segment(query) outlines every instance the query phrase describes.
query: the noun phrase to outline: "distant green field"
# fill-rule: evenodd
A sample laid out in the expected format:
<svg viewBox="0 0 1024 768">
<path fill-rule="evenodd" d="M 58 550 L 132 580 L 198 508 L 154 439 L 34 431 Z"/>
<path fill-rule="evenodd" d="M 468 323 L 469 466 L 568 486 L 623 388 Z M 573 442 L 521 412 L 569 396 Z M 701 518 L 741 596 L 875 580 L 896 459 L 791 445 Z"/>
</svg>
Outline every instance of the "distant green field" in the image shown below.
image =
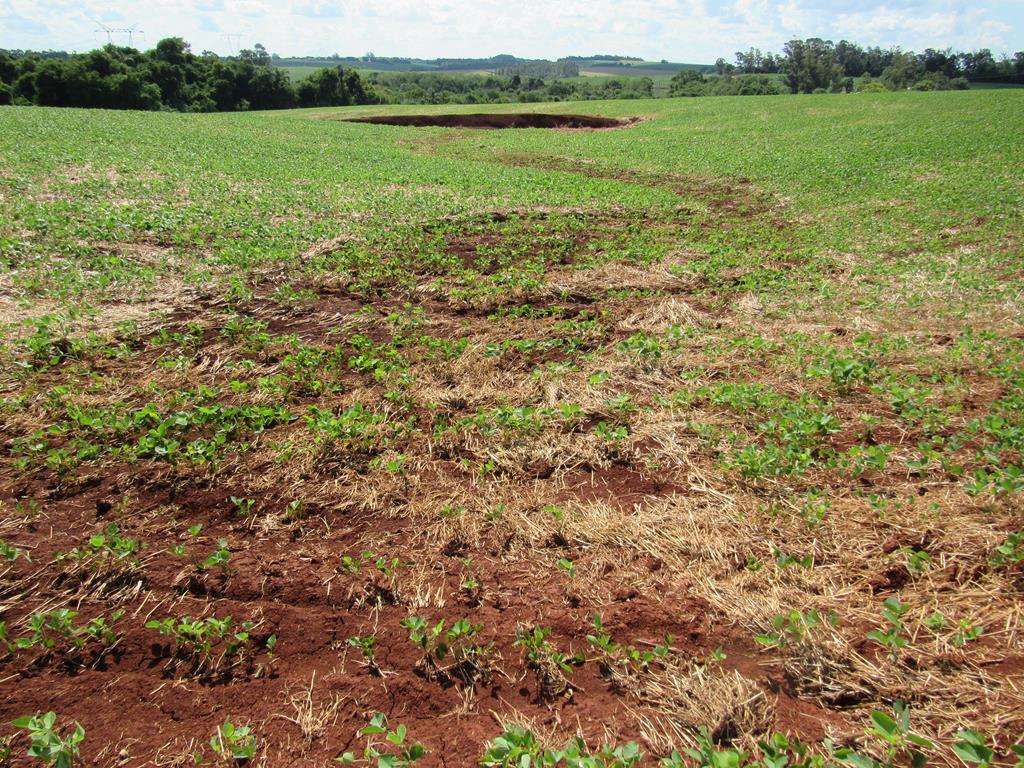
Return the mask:
<svg viewBox="0 0 1024 768">
<path fill-rule="evenodd" d="M 0 107 L 0 679 L 0 744 L 22 755 L 30 742 L 68 747 L 62 765 L 442 766 L 610 766 L 643 768 L 1010 765 L 1024 727 L 1022 607 L 1024 574 L 1024 90 L 998 90 L 487 105 L 487 112 L 572 112 L 639 119 L 609 130 L 412 128 L 347 122 L 369 114 L 478 113 L 481 106 L 400 106 L 210 114 Z"/>
<path fill-rule="evenodd" d="M 670 64 L 662 65 L 635 64 L 630 66 L 596 66 L 588 65 L 580 68 L 581 74 L 627 77 L 654 77 L 665 76 L 670 77 L 681 70 L 690 68 L 695 69 L 703 68 L 698 65 L 674 65 Z"/>
<path fill-rule="evenodd" d="M 657 82 L 663 79 L 667 82 L 676 72 L 686 68 L 699 69 L 706 68 L 706 65 L 682 63 L 642 62 L 629 62 L 628 65 L 616 66 L 611 62 L 585 62 L 580 65 L 580 76 L 648 77 L 654 78 Z M 487 74 L 491 70 L 477 69 L 465 69 L 425 70 L 422 66 L 412 67 L 408 70 L 403 70 L 396 66 L 392 66 L 386 69 L 376 69 L 371 65 L 363 66 L 356 67 L 361 71 L 414 71 L 418 72 L 433 71 L 442 74 Z M 310 66 L 284 66 L 280 68 L 286 71 L 293 80 L 301 79 L 320 67 Z M 324 66 L 329 66 L 331 62 L 325 62 Z"/>
<path fill-rule="evenodd" d="M 660 74 L 673 74 L 683 69 L 709 69 L 711 65 L 682 62 L 656 61 L 637 61 L 636 60 L 597 60 L 580 62 L 580 70 L 604 74 L 619 72 L 636 76 L 650 76 Z"/>
<path fill-rule="evenodd" d="M 305 66 L 298 66 L 294 67 L 281 67 L 288 75 L 291 80 L 296 81 L 303 79 L 313 72 L 317 71 L 321 67 Z"/>
<path fill-rule="evenodd" d="M 322 67 L 310 66 L 297 66 L 295 67 L 281 67 L 289 76 L 294 81 L 300 80 Z M 471 69 L 465 70 L 433 70 L 432 72 L 441 75 L 463 75 L 488 74 L 489 70 Z M 355 68 L 361 72 L 367 73 L 372 72 L 399 72 L 404 71 L 393 68 L 385 70 L 381 69 L 376 69 L 371 66 L 359 66 Z M 409 72 L 426 73 L 432 73 L 421 69 L 410 69 Z M 324 66 L 331 66 L 328 63 Z"/>
<path fill-rule="evenodd" d="M 1015 83 L 999 83 L 973 82 L 970 85 L 970 89 L 975 90 L 988 90 L 1011 89 L 1020 89 L 1024 88 L 1024 85 Z"/>
</svg>

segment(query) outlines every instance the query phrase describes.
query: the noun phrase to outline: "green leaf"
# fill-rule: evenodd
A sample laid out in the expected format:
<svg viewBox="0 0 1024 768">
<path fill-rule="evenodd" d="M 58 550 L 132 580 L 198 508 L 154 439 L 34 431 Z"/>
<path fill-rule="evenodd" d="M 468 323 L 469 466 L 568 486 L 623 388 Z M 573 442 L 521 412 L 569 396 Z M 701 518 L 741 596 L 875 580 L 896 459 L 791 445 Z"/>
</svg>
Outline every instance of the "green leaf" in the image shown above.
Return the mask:
<svg viewBox="0 0 1024 768">
<path fill-rule="evenodd" d="M 956 742 L 952 747 L 953 752 L 965 762 L 974 763 L 984 766 L 988 766 L 995 753 L 983 744 L 979 744 L 973 741 L 964 738 L 964 733 L 959 734 L 961 741 Z"/>
<path fill-rule="evenodd" d="M 909 732 L 910 726 L 910 714 L 909 709 L 906 704 L 900 701 L 896 701 L 893 705 L 899 719 L 900 730 L 905 733 Z"/>
<path fill-rule="evenodd" d="M 401 724 L 394 730 L 396 731 L 387 734 L 386 739 L 393 744 L 400 745 L 404 742 L 405 735 L 407 730 L 405 725 Z"/>
<path fill-rule="evenodd" d="M 855 768 L 879 768 L 880 764 L 872 758 L 865 755 L 861 755 L 850 749 L 840 749 L 835 752 L 835 757 L 841 762 L 855 766 Z"/>
<path fill-rule="evenodd" d="M 427 753 L 425 748 L 422 744 L 416 743 L 408 749 L 408 755 L 410 760 L 417 760 L 423 757 Z"/>
<path fill-rule="evenodd" d="M 934 743 L 923 737 L 913 733 L 908 733 L 907 736 L 908 741 L 924 749 L 934 749 L 935 747 Z"/>
<path fill-rule="evenodd" d="M 877 710 L 872 710 L 870 714 L 871 719 L 880 733 L 880 735 L 886 735 L 890 737 L 896 736 L 899 732 L 899 727 L 896 721 L 884 712 Z"/>
</svg>

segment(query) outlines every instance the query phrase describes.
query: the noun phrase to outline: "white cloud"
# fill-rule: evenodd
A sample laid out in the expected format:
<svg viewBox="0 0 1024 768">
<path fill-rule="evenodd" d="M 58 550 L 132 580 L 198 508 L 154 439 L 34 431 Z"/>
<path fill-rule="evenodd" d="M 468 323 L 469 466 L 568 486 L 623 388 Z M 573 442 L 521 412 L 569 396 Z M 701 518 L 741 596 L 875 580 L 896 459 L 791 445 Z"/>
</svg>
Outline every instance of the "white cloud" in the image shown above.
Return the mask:
<svg viewBox="0 0 1024 768">
<path fill-rule="evenodd" d="M 1015 29 L 1005 22 L 987 18 L 986 10 L 980 6 L 960 8 L 951 3 L 939 3 L 946 8 L 929 12 L 921 8 L 910 7 L 896 8 L 881 6 L 870 12 L 864 11 L 839 15 L 832 25 L 833 29 L 844 31 L 844 35 L 863 44 L 888 45 L 897 40 L 905 49 L 918 49 L 951 45 L 958 48 L 971 49 L 979 47 L 990 47 L 999 51 L 1012 42 L 1008 34 Z"/>
<path fill-rule="evenodd" d="M 337 2 L 323 2 L 316 0 L 309 0 L 302 2 L 296 2 L 291 4 L 290 8 L 292 13 L 302 16 L 316 18 L 339 18 L 345 15 L 344 10 L 341 4 Z"/>
<path fill-rule="evenodd" d="M 501 52 L 533 57 L 555 57 L 568 54 L 619 53 L 662 59 L 706 62 L 752 46 L 778 51 L 790 37 L 817 36 L 848 39 L 866 44 L 919 49 L 927 46 L 969 48 L 988 46 L 999 52 L 1019 49 L 1024 43 L 1024 4 L 1019 0 L 984 0 L 980 4 L 961 0 L 868 0 L 857 5 L 844 0 L 619 0 L 423 0 L 156 0 L 114 3 L 110 0 L 0 0 L 0 47 L 89 49 L 105 41 L 105 35 L 95 33 L 96 21 L 120 28 L 138 21 L 146 33 L 143 43 L 151 46 L 162 37 L 176 35 L 189 40 L 195 48 L 227 52 L 234 47 L 227 34 L 241 34 L 243 47 L 258 42 L 283 55 L 343 53 L 357 55 L 371 49 L 379 55 L 438 56 L 486 56 Z"/>
</svg>

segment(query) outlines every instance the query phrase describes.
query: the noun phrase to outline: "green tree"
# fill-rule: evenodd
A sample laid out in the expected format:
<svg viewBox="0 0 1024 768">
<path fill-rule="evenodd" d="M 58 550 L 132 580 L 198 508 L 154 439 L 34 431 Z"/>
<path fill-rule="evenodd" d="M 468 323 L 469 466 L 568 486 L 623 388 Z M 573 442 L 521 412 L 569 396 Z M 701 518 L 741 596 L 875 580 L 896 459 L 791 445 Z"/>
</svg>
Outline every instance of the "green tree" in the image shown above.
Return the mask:
<svg viewBox="0 0 1024 768">
<path fill-rule="evenodd" d="M 306 107 L 343 106 L 353 104 L 368 103 L 370 100 L 361 79 L 356 71 L 339 67 L 319 69 L 300 82 L 297 90 L 300 105 Z"/>
<path fill-rule="evenodd" d="M 893 90 L 900 90 L 909 88 L 915 85 L 925 75 L 925 69 L 918 57 L 911 53 L 898 53 L 890 65 L 885 68 L 881 78 L 885 85 Z"/>
<path fill-rule="evenodd" d="M 823 89 L 827 90 L 840 88 L 843 69 L 836 56 L 834 43 L 818 38 L 811 38 L 804 40 L 793 39 L 784 46 L 785 57 L 782 68 L 785 74 L 786 84 L 792 93 L 811 93 Z"/>
<path fill-rule="evenodd" d="M 669 95 L 675 97 L 683 97 L 702 96 L 706 94 L 706 80 L 704 76 L 700 71 L 692 69 L 683 69 L 674 75 L 670 82 Z"/>
</svg>

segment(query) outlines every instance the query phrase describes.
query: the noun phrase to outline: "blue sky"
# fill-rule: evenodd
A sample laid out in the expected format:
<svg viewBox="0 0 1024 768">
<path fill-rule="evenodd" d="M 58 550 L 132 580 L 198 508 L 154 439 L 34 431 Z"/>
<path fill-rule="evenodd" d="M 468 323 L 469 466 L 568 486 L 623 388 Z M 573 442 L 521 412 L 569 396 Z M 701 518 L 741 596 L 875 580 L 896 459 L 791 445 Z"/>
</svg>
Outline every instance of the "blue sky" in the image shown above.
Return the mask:
<svg viewBox="0 0 1024 768">
<path fill-rule="evenodd" d="M 1024 0 L 859 0 L 596 0 L 294 0 L 151 0 L 147 2 L 105 2 L 101 0 L 0 0 L 0 48 L 89 50 L 107 41 L 100 27 L 125 28 L 135 25 L 145 33 L 134 38 L 137 47 L 150 47 L 163 36 L 182 36 L 198 51 L 208 49 L 224 53 L 259 42 L 278 54 L 404 55 L 416 57 L 513 55 L 542 58 L 597 53 L 629 54 L 656 60 L 707 62 L 752 46 L 777 52 L 789 38 L 816 36 L 919 50 L 928 47 L 968 49 L 987 47 L 998 53 L 1024 50 Z M 127 43 L 126 34 L 113 33 L 114 42 Z"/>
</svg>

